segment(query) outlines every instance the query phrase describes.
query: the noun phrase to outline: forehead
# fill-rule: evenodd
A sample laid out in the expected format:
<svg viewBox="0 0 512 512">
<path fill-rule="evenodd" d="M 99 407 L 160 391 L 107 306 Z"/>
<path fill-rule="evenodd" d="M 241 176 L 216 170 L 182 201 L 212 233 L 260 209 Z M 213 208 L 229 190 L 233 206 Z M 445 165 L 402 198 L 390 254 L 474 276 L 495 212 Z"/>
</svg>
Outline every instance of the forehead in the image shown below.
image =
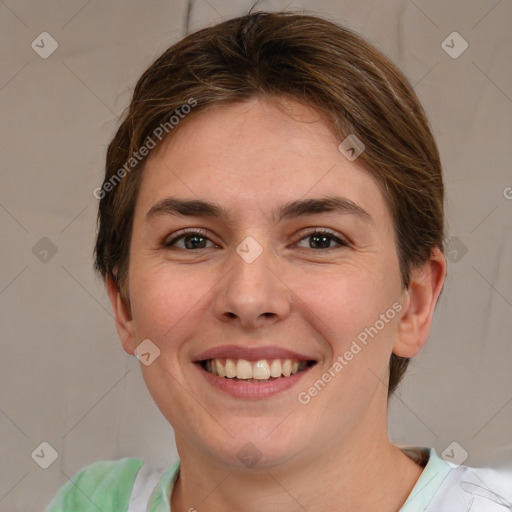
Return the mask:
<svg viewBox="0 0 512 512">
<path fill-rule="evenodd" d="M 137 202 L 137 215 L 144 214 L 157 202 L 169 196 L 203 200 L 221 204 L 226 211 L 240 216 L 273 211 L 282 204 L 302 198 L 329 196 L 343 196 L 367 211 L 373 212 L 372 217 L 385 219 L 389 216 L 384 198 L 374 178 L 356 161 L 349 161 L 338 149 L 340 142 L 318 112 L 292 100 L 284 100 L 279 104 L 255 99 L 241 103 L 215 106 L 194 114 L 184 120 L 182 126 L 150 155 L 146 164 Z"/>
</svg>

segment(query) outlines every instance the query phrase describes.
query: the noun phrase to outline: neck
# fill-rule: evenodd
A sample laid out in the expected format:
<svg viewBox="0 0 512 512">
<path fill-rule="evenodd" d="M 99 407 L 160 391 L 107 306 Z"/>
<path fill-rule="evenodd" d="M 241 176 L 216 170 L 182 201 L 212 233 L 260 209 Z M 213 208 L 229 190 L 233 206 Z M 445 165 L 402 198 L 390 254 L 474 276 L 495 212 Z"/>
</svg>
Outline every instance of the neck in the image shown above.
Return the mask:
<svg viewBox="0 0 512 512">
<path fill-rule="evenodd" d="M 196 451 L 192 446 L 177 442 L 180 459 L 180 473 L 171 497 L 171 512 L 187 512 L 197 510 L 203 512 L 225 512 L 235 510 L 277 512 L 292 512 L 302 508 L 311 512 L 334 510 L 341 512 L 360 510 L 371 512 L 397 512 L 406 500 L 422 472 L 421 468 L 388 441 L 387 433 L 376 438 L 374 430 L 368 437 L 359 432 L 337 447 L 322 441 L 323 451 L 309 457 L 298 457 L 286 464 L 272 467 L 243 469 L 224 466 Z"/>
</svg>

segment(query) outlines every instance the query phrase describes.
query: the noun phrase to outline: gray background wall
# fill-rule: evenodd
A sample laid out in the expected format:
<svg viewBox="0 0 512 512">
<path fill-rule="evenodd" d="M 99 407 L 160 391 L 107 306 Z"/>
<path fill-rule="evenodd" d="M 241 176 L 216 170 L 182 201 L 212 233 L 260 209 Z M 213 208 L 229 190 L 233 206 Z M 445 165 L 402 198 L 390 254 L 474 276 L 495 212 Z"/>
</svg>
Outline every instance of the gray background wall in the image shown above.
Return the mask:
<svg viewBox="0 0 512 512">
<path fill-rule="evenodd" d="M 0 137 L 1 187 L 0 191 L 1 249 L 0 286 L 1 349 L 0 398 L 0 511 L 42 510 L 63 483 L 87 463 L 129 456 L 169 464 L 177 458 L 172 430 L 153 403 L 140 374 L 139 362 L 124 352 L 118 340 L 106 292 L 91 270 L 97 202 L 92 192 L 102 181 L 105 150 L 139 75 L 157 55 L 185 34 L 187 1 L 5 0 L 0 1 Z M 353 1 L 349 0 L 285 1 L 259 2 L 258 9 L 276 10 L 305 8 L 356 29 L 388 55 L 407 75 L 425 106 L 438 141 L 445 170 L 449 251 L 448 276 L 428 345 L 410 368 L 406 379 L 391 402 L 390 434 L 397 443 L 432 446 L 440 453 L 455 440 L 468 454 L 466 465 L 511 466 L 512 456 L 512 183 L 510 135 L 512 131 L 512 2 L 508 0 L 423 0 Z M 191 4 L 189 31 L 247 11 L 253 2 L 226 0 L 197 0 Z M 44 445 L 45 457 L 36 457 L 46 441 L 59 455 L 47 470 L 51 449 Z M 458 31 L 469 47 L 455 59 L 465 43 L 451 34 Z M 53 42 L 41 32 L 49 33 L 59 46 L 50 56 Z"/>
</svg>

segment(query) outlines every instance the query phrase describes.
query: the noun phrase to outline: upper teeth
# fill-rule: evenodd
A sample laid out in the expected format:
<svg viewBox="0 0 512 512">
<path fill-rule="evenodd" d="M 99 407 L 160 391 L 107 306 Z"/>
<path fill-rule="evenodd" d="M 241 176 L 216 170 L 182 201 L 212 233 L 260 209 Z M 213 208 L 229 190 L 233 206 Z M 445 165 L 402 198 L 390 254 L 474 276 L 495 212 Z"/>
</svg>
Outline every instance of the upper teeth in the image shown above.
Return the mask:
<svg viewBox="0 0 512 512">
<path fill-rule="evenodd" d="M 206 361 L 206 370 L 221 377 L 244 379 L 250 379 L 265 380 L 271 377 L 279 377 L 282 375 L 286 377 L 297 373 L 307 367 L 307 361 L 301 361 L 289 359 L 280 359 L 266 360 L 264 359 L 253 362 L 244 359 L 217 358 Z"/>
</svg>

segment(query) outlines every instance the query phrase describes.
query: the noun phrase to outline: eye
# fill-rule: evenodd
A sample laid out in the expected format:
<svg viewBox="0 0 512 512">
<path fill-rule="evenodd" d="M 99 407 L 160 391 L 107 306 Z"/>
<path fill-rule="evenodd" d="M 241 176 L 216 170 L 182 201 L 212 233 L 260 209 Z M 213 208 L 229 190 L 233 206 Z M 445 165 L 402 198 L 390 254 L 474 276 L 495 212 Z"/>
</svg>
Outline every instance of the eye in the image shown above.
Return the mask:
<svg viewBox="0 0 512 512">
<path fill-rule="evenodd" d="M 207 236 L 206 231 L 198 228 L 193 229 L 182 230 L 169 239 L 165 240 L 162 245 L 165 247 L 177 247 L 176 243 L 183 240 L 184 246 L 177 248 L 186 250 L 189 249 L 201 249 L 210 248 L 206 246 L 208 240 L 212 245 L 212 247 L 219 247 L 211 241 Z"/>
<path fill-rule="evenodd" d="M 314 249 L 333 249 L 337 247 L 331 247 L 331 241 L 335 241 L 339 246 L 348 247 L 349 245 L 346 241 L 342 239 L 334 232 L 330 230 L 323 228 L 315 228 L 315 229 L 306 234 L 302 236 L 301 241 L 309 239 L 309 248 Z"/>
<path fill-rule="evenodd" d="M 163 247 L 176 247 L 183 250 L 204 249 L 219 246 L 210 240 L 206 231 L 199 228 L 194 228 L 180 231 L 171 238 L 167 239 L 162 243 Z M 309 249 L 321 249 L 325 250 L 338 248 L 331 246 L 331 242 L 335 242 L 338 246 L 345 247 L 350 246 L 347 242 L 341 238 L 333 231 L 323 228 L 317 228 L 305 234 L 302 234 L 301 241 L 296 245 L 300 247 L 300 243 L 304 240 L 309 240 Z M 178 246 L 177 243 L 183 241 L 183 246 Z M 207 246 L 208 242 L 212 244 L 210 247 Z"/>
</svg>

